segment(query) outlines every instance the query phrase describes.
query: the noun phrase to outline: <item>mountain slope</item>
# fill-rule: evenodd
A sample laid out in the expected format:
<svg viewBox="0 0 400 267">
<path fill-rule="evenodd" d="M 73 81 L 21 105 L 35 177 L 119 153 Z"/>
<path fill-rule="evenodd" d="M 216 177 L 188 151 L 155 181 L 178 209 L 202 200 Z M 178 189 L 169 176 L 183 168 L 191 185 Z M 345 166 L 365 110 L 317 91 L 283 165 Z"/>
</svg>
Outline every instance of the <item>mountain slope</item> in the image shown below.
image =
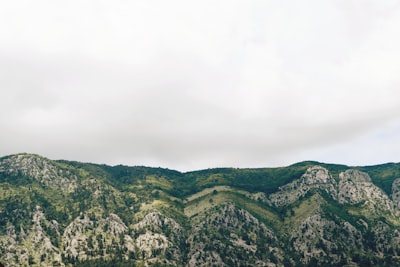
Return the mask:
<svg viewBox="0 0 400 267">
<path fill-rule="evenodd" d="M 237 169 L 223 168 L 184 173 L 158 168 L 101 165 L 64 161 L 53 161 L 37 155 L 27 154 L 18 154 L 0 158 L 0 262 L 7 266 L 285 266 L 400 266 L 400 164 L 388 164 L 353 168 L 345 166 L 310 162 L 304 162 L 281 168 L 249 169 Z"/>
</svg>

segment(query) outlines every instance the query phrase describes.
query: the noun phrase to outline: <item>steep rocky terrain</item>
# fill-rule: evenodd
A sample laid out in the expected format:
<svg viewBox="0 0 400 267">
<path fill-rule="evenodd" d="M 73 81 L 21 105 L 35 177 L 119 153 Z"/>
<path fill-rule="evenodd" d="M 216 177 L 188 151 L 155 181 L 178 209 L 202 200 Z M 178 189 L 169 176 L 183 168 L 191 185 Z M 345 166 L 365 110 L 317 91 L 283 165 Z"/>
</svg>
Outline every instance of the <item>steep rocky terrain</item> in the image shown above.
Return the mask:
<svg viewBox="0 0 400 267">
<path fill-rule="evenodd" d="M 55 161 L 31 154 L 18 154 L 0 158 L 0 262 L 6 266 L 400 266 L 400 164 L 388 164 L 364 167 L 351 167 L 310 162 L 304 162 L 281 168 L 249 169 L 213 169 L 184 173 L 166 169 L 156 168 L 100 165 L 65 161 Z"/>
</svg>

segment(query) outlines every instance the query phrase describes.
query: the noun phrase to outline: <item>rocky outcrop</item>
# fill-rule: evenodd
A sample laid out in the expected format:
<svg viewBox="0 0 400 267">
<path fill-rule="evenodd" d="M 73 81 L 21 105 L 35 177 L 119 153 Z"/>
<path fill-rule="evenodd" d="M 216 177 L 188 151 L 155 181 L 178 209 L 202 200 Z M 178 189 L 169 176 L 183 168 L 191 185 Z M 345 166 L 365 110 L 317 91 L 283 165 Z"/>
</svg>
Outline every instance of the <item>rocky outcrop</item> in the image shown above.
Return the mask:
<svg viewBox="0 0 400 267">
<path fill-rule="evenodd" d="M 399 178 L 395 180 L 392 185 L 392 192 L 391 196 L 394 203 L 395 207 L 397 210 L 398 211 L 400 211 L 400 178 Z"/>
<path fill-rule="evenodd" d="M 56 221 L 48 221 L 41 209 L 41 207 L 37 206 L 32 217 L 32 227 L 28 229 L 24 229 L 21 227 L 17 230 L 14 225 L 9 225 L 7 229 L 7 235 L 0 238 L 1 253 L 10 266 L 31 266 L 35 264 L 40 264 L 40 266 L 55 266 L 53 265 L 63 266 L 60 250 L 57 246 L 59 244 L 53 241 L 59 239 L 58 225 Z"/>
<path fill-rule="evenodd" d="M 363 249 L 362 234 L 357 228 L 347 222 L 343 221 L 339 223 L 321 216 L 321 214 L 316 214 L 309 217 L 300 224 L 292 233 L 290 239 L 295 252 L 298 253 L 301 260 L 304 264 L 310 264 L 318 266 L 329 264 L 331 265 L 340 263 L 342 264 L 348 261 L 347 257 L 353 248 Z"/>
<path fill-rule="evenodd" d="M 47 159 L 37 155 L 27 154 L 17 154 L 6 158 L 0 161 L 0 174 L 12 176 L 23 176 L 35 179 L 36 180 L 46 186 L 55 187 L 63 192 L 73 192 L 77 186 L 77 177 L 68 170 L 60 168 L 60 166 L 56 166 L 53 161 Z"/>
<path fill-rule="evenodd" d="M 339 203 L 350 204 L 350 205 L 361 204 L 369 208 L 369 211 L 376 213 L 378 209 L 381 212 L 389 212 L 392 214 L 394 214 L 393 202 L 389 198 L 382 190 L 372 183 L 372 181 L 368 174 L 357 170 L 350 169 L 343 172 L 339 174 L 339 182 L 338 199 Z"/>
<path fill-rule="evenodd" d="M 213 264 L 220 266 L 241 266 L 245 265 L 256 266 L 274 266 L 281 265 L 282 259 L 284 254 L 281 248 L 281 244 L 273 231 L 245 210 L 241 209 L 230 203 L 213 210 L 205 214 L 205 220 L 195 225 L 187 241 L 190 246 L 188 257 L 189 266 L 209 266 Z"/>
<path fill-rule="evenodd" d="M 308 169 L 304 175 L 299 179 L 280 187 L 279 191 L 269 196 L 269 202 L 276 207 L 286 206 L 295 202 L 306 195 L 309 192 L 313 190 L 327 193 L 333 199 L 342 204 L 357 205 L 361 204 L 369 208 L 375 213 L 379 210 L 379 212 L 388 212 L 393 215 L 395 214 L 393 202 L 384 191 L 374 184 L 368 174 L 355 169 L 350 169 L 340 173 L 338 178 L 338 182 L 331 176 L 326 168 L 315 166 Z M 398 182 L 395 181 L 393 189 L 392 198 L 397 201 L 400 197 Z"/>
<path fill-rule="evenodd" d="M 128 234 L 128 228 L 116 214 L 112 214 L 106 215 L 102 209 L 99 208 L 90 210 L 82 214 L 73 220 L 66 228 L 62 236 L 63 250 L 63 257 L 73 262 L 79 260 L 81 261 L 93 258 L 106 257 L 110 254 L 114 253 L 118 250 L 126 251 L 127 253 L 136 251 L 132 240 Z"/>
<path fill-rule="evenodd" d="M 368 233 L 371 237 L 369 241 L 370 243 L 374 244 L 374 249 L 375 249 L 374 253 L 376 253 L 382 257 L 389 255 L 396 258 L 400 257 L 400 229 L 394 229 L 387 224 L 383 222 L 379 222 L 372 227 Z"/>
<path fill-rule="evenodd" d="M 299 179 L 280 187 L 278 192 L 270 195 L 269 199 L 272 204 L 277 207 L 285 206 L 293 203 L 302 197 L 304 197 L 311 189 L 320 190 L 324 191 L 333 198 L 336 199 L 337 195 L 336 187 L 336 183 L 335 179 L 331 176 L 327 169 L 319 166 L 315 166 L 308 169 L 304 175 Z"/>
<path fill-rule="evenodd" d="M 183 260 L 186 252 L 184 248 L 186 245 L 186 239 L 185 232 L 181 225 L 171 218 L 165 216 L 158 212 L 154 211 L 149 213 L 137 223 L 133 225 L 133 229 L 136 240 L 136 244 L 140 259 L 152 262 L 157 262 L 165 266 L 178 266 L 183 265 Z M 157 258 L 161 255 L 165 255 L 165 259 L 161 261 Z"/>
</svg>

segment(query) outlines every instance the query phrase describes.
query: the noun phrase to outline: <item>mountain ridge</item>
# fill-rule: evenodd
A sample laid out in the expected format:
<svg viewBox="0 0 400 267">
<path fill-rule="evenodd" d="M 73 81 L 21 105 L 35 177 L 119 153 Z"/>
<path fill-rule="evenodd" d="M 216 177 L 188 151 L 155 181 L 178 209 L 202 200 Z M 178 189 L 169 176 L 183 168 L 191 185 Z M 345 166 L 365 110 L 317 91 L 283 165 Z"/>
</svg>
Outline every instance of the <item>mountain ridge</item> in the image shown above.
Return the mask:
<svg viewBox="0 0 400 267">
<path fill-rule="evenodd" d="M 400 263 L 400 164 L 394 163 L 356 167 L 307 161 L 276 168 L 219 168 L 185 172 L 152 167 L 95 164 L 61 160 L 51 160 L 37 155 L 24 153 L 0 157 L 0 261 L 7 266 L 169 266 L 390 266 Z"/>
</svg>

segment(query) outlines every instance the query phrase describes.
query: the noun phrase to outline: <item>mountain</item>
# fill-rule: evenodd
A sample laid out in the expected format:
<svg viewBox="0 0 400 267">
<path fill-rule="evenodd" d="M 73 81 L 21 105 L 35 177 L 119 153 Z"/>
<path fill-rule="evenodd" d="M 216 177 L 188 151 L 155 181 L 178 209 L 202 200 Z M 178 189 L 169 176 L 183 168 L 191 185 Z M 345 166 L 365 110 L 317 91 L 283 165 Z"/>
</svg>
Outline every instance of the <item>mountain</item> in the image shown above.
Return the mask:
<svg viewBox="0 0 400 267">
<path fill-rule="evenodd" d="M 158 168 L 101 165 L 60 160 L 56 161 L 32 154 L 18 154 L 0 158 L 0 262 L 6 266 L 400 266 L 400 164 L 390 163 L 382 165 L 363 167 L 352 167 L 314 162 L 303 162 L 280 168 L 244 169 L 222 168 L 183 173 L 173 170 Z"/>
</svg>

